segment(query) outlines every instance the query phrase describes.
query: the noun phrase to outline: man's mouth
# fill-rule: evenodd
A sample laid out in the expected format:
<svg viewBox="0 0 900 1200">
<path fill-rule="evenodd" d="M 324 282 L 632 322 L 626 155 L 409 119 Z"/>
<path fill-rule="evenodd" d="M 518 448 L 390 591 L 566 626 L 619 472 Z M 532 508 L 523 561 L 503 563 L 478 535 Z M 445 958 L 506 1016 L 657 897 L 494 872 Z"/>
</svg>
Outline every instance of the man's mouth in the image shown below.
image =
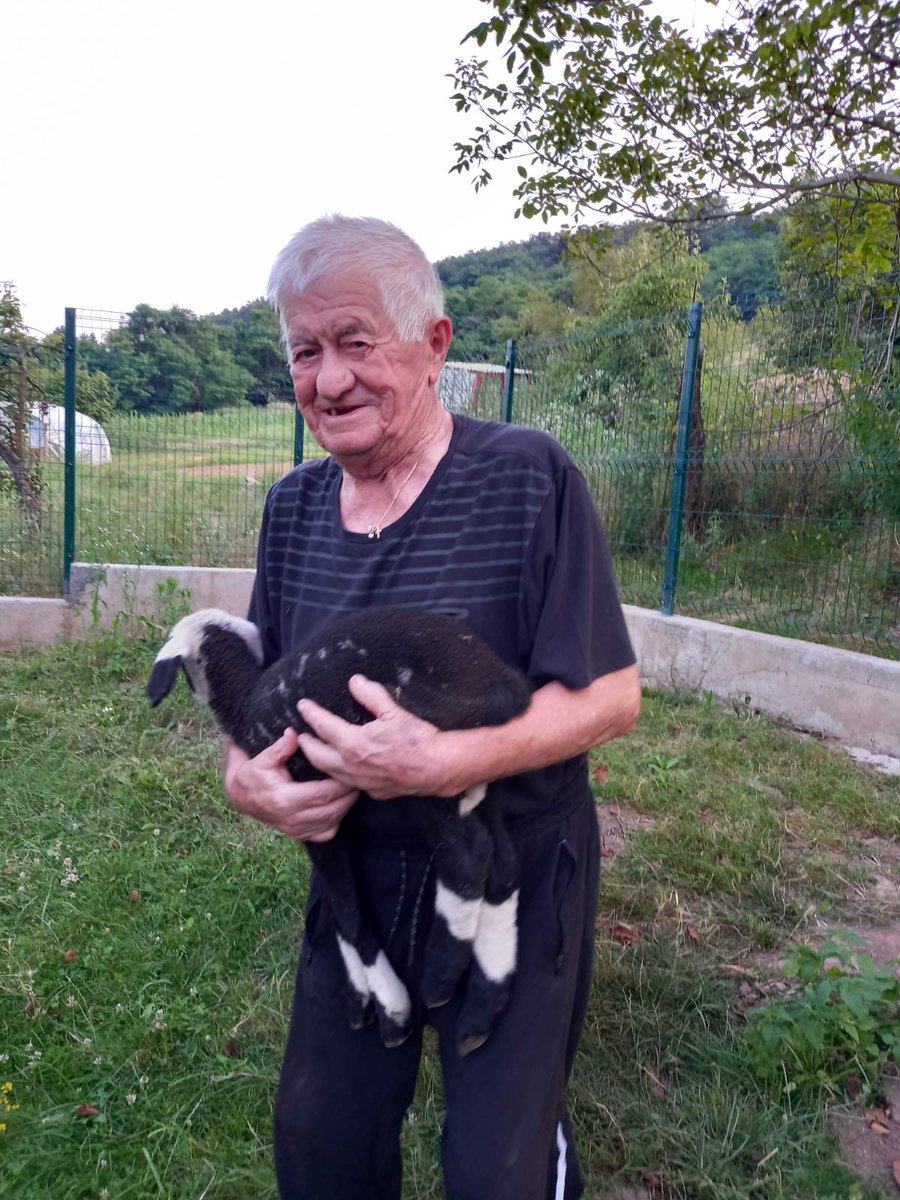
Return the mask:
<svg viewBox="0 0 900 1200">
<path fill-rule="evenodd" d="M 326 415 L 333 418 L 347 415 L 357 411 L 363 406 L 361 405 L 355 405 L 353 406 L 347 406 L 339 408 L 331 408 L 325 410 Z"/>
</svg>

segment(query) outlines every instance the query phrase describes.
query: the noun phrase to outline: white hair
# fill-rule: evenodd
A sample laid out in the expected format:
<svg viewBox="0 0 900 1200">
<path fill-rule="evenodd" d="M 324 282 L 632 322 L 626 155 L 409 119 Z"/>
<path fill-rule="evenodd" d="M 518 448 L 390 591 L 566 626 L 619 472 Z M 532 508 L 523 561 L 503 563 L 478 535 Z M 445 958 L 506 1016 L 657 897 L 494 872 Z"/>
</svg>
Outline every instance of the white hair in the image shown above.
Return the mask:
<svg viewBox="0 0 900 1200">
<path fill-rule="evenodd" d="M 378 288 L 388 317 L 402 341 L 411 342 L 423 338 L 429 323 L 444 316 L 443 292 L 436 272 L 417 243 L 397 227 L 381 219 L 349 217 L 339 214 L 331 214 L 318 219 L 301 228 L 277 256 L 269 277 L 267 295 L 279 314 L 284 332 L 284 306 L 289 297 L 300 295 L 319 279 L 328 274 L 351 271 L 369 276 Z"/>
</svg>

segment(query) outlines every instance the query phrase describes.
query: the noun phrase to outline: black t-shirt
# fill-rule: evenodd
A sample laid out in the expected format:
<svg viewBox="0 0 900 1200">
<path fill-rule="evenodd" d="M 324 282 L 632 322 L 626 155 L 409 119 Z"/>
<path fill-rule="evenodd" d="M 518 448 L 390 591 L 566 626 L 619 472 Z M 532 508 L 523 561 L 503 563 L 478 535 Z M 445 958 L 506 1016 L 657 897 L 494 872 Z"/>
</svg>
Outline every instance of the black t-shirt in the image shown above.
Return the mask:
<svg viewBox="0 0 900 1200">
<path fill-rule="evenodd" d="M 347 612 L 375 605 L 410 606 L 457 615 L 488 642 L 502 658 L 525 673 L 537 688 L 554 679 L 570 689 L 582 689 L 598 678 L 635 662 L 618 598 L 608 546 L 584 478 L 559 443 L 543 432 L 456 415 L 449 449 L 411 508 L 376 539 L 343 529 L 338 505 L 343 469 L 331 458 L 301 464 L 271 488 L 267 499 L 259 541 L 257 573 L 249 617 L 260 628 L 267 665 L 331 619 Z M 586 786 L 585 755 L 499 782 L 507 812 L 522 819 L 566 802 L 574 788 Z M 376 803 L 365 798 L 353 808 L 354 821 L 373 832 L 402 820 L 402 802 Z"/>
</svg>

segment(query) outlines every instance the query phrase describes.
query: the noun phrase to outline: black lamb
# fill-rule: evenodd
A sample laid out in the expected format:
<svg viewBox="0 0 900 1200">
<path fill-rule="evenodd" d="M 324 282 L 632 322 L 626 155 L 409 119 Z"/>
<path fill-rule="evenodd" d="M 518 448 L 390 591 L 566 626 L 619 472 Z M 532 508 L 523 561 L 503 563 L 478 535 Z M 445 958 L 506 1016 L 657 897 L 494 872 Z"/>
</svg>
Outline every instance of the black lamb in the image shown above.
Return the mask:
<svg viewBox="0 0 900 1200">
<path fill-rule="evenodd" d="M 371 608 L 340 617 L 264 671 L 259 633 L 253 624 L 216 609 L 201 610 L 178 621 L 158 655 L 146 689 L 154 707 L 170 692 L 181 668 L 198 698 L 209 704 L 222 730 L 251 757 L 276 741 L 287 727 L 309 731 L 297 709 L 298 700 L 307 696 L 344 719 L 360 725 L 374 718 L 352 698 L 346 683 L 357 672 L 384 685 L 403 707 L 444 731 L 502 724 L 527 710 L 532 690 L 525 677 L 502 661 L 483 641 L 454 618 L 417 609 Z M 487 1040 L 507 1002 L 517 964 L 517 863 L 497 804 L 484 783 L 454 799 L 423 798 L 410 807 L 416 830 L 433 851 L 436 877 L 435 912 L 425 954 L 422 995 L 429 1008 L 448 1001 L 468 968 L 469 973 L 457 1031 L 459 1053 L 467 1053 Z M 358 886 L 347 841 L 340 830 L 332 841 L 305 844 L 332 904 L 339 947 L 346 970 L 350 1023 L 357 1028 L 369 1021 L 373 1002 L 386 1045 L 400 1045 L 412 1028 L 410 996 L 372 930 Z M 301 782 L 322 777 L 299 750 L 287 763 L 292 778 Z"/>
</svg>

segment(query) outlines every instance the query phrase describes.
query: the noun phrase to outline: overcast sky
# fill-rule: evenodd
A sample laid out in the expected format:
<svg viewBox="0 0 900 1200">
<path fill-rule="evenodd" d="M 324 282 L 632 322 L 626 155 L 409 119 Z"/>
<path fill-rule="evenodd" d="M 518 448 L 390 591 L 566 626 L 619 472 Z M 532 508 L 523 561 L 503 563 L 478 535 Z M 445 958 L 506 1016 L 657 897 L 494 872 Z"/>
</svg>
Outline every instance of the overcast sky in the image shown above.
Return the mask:
<svg viewBox="0 0 900 1200">
<path fill-rule="evenodd" d="M 382 216 L 414 235 L 432 259 L 526 237 L 543 229 L 541 222 L 515 221 L 509 174 L 476 195 L 468 178 L 447 174 L 466 125 L 449 100 L 453 65 L 464 33 L 489 13 L 479 0 L 100 0 L 0 0 L 0 69 L 6 101 L 4 170 L 0 194 L 0 277 L 16 284 L 27 323 L 42 332 L 61 324 L 66 304 L 128 311 L 141 301 L 160 306 L 179 304 L 200 313 L 237 306 L 262 294 L 272 258 L 296 228 L 326 211 Z M 670 0 L 691 16 L 697 0 Z"/>
</svg>

